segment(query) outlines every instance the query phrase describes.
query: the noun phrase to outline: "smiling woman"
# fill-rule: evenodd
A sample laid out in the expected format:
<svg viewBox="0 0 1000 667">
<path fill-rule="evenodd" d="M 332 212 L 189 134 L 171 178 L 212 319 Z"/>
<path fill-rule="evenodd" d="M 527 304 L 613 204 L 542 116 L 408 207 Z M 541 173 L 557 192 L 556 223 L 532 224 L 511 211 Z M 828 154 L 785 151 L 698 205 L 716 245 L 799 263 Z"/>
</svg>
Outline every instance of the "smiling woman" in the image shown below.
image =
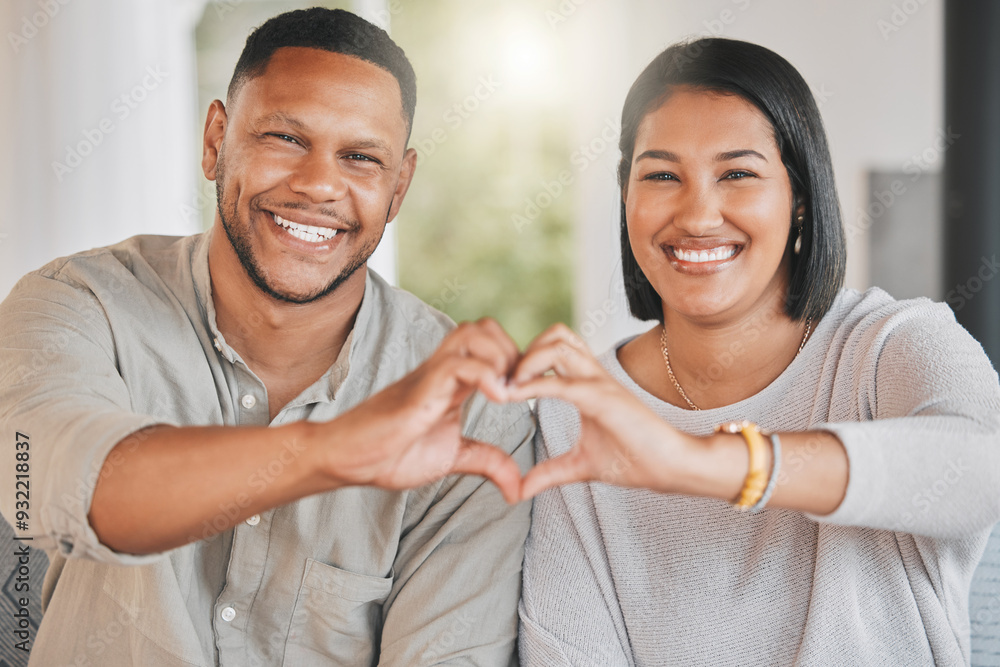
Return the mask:
<svg viewBox="0 0 1000 667">
<path fill-rule="evenodd" d="M 633 314 L 657 325 L 594 359 L 573 332 L 557 325 L 532 342 L 513 377 L 512 398 L 538 396 L 537 466 L 524 479 L 522 494 L 537 497 L 525 560 L 520 643 L 523 665 L 697 665 L 968 664 L 969 657 L 968 581 L 1000 512 L 1000 385 L 982 349 L 943 306 L 926 300 L 896 301 L 877 288 L 861 293 L 843 288 L 844 236 L 822 121 L 808 87 L 788 61 L 758 45 L 723 39 L 705 39 L 668 48 L 641 73 L 625 101 L 620 145 L 621 237 L 626 294 Z M 933 505 L 913 500 L 945 484 Z M 953 484 L 955 461 L 971 462 Z"/>
</svg>

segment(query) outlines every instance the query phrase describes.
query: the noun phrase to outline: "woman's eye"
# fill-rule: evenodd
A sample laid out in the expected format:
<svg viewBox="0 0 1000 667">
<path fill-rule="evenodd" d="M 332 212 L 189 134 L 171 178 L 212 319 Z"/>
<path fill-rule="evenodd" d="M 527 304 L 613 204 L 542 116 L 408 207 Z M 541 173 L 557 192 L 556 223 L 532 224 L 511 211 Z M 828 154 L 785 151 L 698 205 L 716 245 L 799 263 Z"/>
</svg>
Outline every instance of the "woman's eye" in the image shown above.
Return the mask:
<svg viewBox="0 0 1000 667">
<path fill-rule="evenodd" d="M 751 172 L 744 170 L 735 170 L 728 173 L 723 176 L 724 179 L 735 180 L 740 180 L 746 178 L 753 177 L 756 175 Z"/>
<path fill-rule="evenodd" d="M 647 175 L 643 180 L 657 180 L 661 181 L 678 180 L 674 175 L 669 173 L 663 172 L 658 172 Z"/>
</svg>

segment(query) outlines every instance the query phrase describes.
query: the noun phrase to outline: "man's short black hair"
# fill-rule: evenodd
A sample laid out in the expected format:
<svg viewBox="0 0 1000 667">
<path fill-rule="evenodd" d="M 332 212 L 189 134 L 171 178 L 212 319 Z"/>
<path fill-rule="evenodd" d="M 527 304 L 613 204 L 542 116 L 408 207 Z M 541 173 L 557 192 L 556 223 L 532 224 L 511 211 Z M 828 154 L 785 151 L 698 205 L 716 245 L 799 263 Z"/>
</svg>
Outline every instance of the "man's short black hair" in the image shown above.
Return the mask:
<svg viewBox="0 0 1000 667">
<path fill-rule="evenodd" d="M 310 9 L 290 11 L 269 19 L 250 34 L 235 68 L 227 93 L 227 106 L 233 102 L 238 91 L 249 80 L 262 74 L 277 49 L 288 47 L 308 47 L 356 57 L 390 72 L 397 80 L 401 94 L 403 115 L 409 132 L 412 126 L 416 102 L 415 72 L 403 51 L 385 31 L 360 17 L 344 10 L 315 7 Z"/>
<path fill-rule="evenodd" d="M 719 38 L 706 38 L 671 46 L 654 58 L 632 85 L 623 107 L 620 143 L 619 184 L 624 196 L 631 170 L 637 131 L 644 117 L 661 106 L 678 86 L 713 92 L 737 95 L 754 105 L 770 121 L 783 164 L 789 176 L 795 207 L 804 206 L 801 253 L 792 254 L 786 313 L 795 320 L 811 318 L 815 323 L 827 313 L 843 283 L 846 265 L 846 243 L 827 140 L 819 111 L 808 85 L 794 67 L 778 54 L 753 43 Z M 639 267 L 629 242 L 624 201 L 621 210 L 621 244 L 625 290 L 632 314 L 641 320 L 663 319 L 662 301 Z M 790 222 L 789 248 L 798 233 Z"/>
</svg>

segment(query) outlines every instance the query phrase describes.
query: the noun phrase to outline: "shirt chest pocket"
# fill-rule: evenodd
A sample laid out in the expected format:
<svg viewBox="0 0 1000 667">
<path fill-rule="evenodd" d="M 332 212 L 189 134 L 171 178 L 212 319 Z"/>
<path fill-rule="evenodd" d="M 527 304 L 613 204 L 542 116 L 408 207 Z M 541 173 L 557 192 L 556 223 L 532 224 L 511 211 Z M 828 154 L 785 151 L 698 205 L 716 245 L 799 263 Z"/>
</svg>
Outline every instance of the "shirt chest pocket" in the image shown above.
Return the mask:
<svg viewBox="0 0 1000 667">
<path fill-rule="evenodd" d="M 304 577 L 295 602 L 283 663 L 288 666 L 307 667 L 314 665 L 374 665 L 377 658 L 377 650 L 381 629 L 382 605 L 389 594 L 393 579 L 368 576 L 343 570 L 308 558 Z"/>
</svg>

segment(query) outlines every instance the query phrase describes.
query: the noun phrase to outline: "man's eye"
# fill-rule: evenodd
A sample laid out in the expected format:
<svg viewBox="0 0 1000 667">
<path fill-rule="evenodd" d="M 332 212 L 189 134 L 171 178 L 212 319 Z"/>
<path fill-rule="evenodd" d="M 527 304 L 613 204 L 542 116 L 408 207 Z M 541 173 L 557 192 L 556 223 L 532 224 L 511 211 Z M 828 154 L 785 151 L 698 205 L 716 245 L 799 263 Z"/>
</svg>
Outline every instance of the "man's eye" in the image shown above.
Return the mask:
<svg viewBox="0 0 1000 667">
<path fill-rule="evenodd" d="M 384 167 L 384 163 L 380 160 L 370 155 L 359 153 L 352 153 L 345 156 L 347 160 L 371 164 L 380 167 Z"/>
<path fill-rule="evenodd" d="M 280 133 L 269 133 L 268 136 L 272 136 L 286 142 L 297 144 L 299 143 L 297 139 L 289 135 Z"/>
</svg>

